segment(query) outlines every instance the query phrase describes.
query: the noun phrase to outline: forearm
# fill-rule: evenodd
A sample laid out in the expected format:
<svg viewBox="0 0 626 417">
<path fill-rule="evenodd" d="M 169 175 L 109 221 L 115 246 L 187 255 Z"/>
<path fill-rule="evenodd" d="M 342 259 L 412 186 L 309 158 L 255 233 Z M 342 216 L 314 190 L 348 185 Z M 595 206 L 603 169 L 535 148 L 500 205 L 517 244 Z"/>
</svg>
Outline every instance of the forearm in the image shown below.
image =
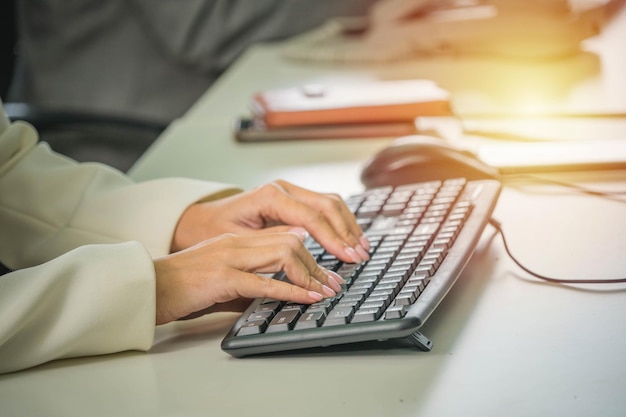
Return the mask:
<svg viewBox="0 0 626 417">
<path fill-rule="evenodd" d="M 100 164 L 80 164 L 52 152 L 44 145 L 33 146 L 37 135 L 29 126 L 13 124 L 0 137 L 0 158 L 5 151 L 4 161 L 0 160 L 0 227 L 3 237 L 0 241 L 0 260 L 13 269 L 25 268 L 48 261 L 84 244 L 115 243 L 133 240 L 141 242 L 153 256 L 162 256 L 170 252 L 170 247 L 178 220 L 187 207 L 197 201 L 222 197 L 238 191 L 227 185 L 187 179 L 164 179 L 135 183 L 122 173 Z"/>
<path fill-rule="evenodd" d="M 128 350 L 148 350 L 152 345 L 155 323 L 155 283 L 153 262 L 149 254 L 139 243 L 131 242 L 126 244 L 85 246 L 43 265 L 14 272 L 0 277 L 0 373 L 9 372 L 34 366 L 55 359 L 104 354 Z"/>
</svg>

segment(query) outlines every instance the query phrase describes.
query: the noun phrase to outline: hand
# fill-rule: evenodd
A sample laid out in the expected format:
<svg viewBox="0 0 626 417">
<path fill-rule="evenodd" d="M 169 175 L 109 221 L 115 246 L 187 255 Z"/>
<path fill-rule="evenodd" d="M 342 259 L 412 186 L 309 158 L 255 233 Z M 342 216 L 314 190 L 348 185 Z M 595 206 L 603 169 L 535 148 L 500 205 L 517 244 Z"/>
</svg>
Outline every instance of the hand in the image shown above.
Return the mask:
<svg viewBox="0 0 626 417">
<path fill-rule="evenodd" d="M 213 311 L 240 311 L 246 306 L 250 299 L 264 297 L 309 304 L 334 295 L 341 290 L 340 283 L 344 282 L 340 276 L 317 265 L 314 259 L 302 244 L 301 235 L 296 232 L 270 233 L 241 236 L 229 234 L 205 241 L 195 246 L 155 260 L 156 284 L 156 324 L 164 324 L 177 319 L 195 317 Z M 272 273 L 284 270 L 291 283 L 257 275 L 259 273 Z"/>
<path fill-rule="evenodd" d="M 219 200 L 200 203 L 193 205 L 183 214 L 175 232 L 172 247 L 173 251 L 184 249 L 204 240 L 228 233 L 244 235 L 272 232 L 286 232 L 292 230 L 294 226 L 304 228 L 323 246 L 331 253 L 343 261 L 359 263 L 368 259 L 369 243 L 349 209 L 337 195 L 316 193 L 279 180 L 247 192 Z"/>
<path fill-rule="evenodd" d="M 484 5 L 493 5 L 499 10 L 516 11 L 514 12 L 533 10 L 536 12 L 566 14 L 570 11 L 570 0 L 384 0 L 374 3 L 370 10 L 369 15 L 371 21 L 376 24 L 388 25 L 413 18 L 427 15 L 429 13 L 438 11 L 468 8 Z"/>
<path fill-rule="evenodd" d="M 486 54 L 505 56 L 539 58 L 549 58 L 567 55 L 580 51 L 580 41 L 598 33 L 604 21 L 602 1 L 589 0 L 582 6 L 574 10 L 567 0 L 492 0 L 488 1 L 466 0 L 447 1 L 425 0 L 386 0 L 376 4 L 370 12 L 371 29 L 366 41 L 371 49 L 385 45 L 395 49 L 398 57 L 422 53 L 428 54 L 444 52 Z"/>
</svg>

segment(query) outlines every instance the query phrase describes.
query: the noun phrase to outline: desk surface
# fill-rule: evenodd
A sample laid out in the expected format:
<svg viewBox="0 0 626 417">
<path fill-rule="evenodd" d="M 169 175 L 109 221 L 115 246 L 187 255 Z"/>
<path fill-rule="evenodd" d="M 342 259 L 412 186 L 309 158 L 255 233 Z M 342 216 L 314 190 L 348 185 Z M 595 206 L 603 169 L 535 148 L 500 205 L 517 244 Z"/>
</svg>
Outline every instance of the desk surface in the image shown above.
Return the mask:
<svg viewBox="0 0 626 417">
<path fill-rule="evenodd" d="M 321 353 L 304 352 L 259 358 L 233 359 L 219 349 L 220 341 L 237 317 L 226 313 L 159 327 L 151 353 L 128 352 L 100 357 L 58 361 L 34 369 L 0 377 L 0 409 L 3 416 L 61 415 L 66 416 L 225 416 L 340 415 L 369 417 L 392 416 L 517 416 L 546 415 L 583 416 L 623 416 L 626 409 L 626 363 L 622 358 L 626 347 L 626 287 L 549 285 L 529 278 L 510 261 L 493 230 L 487 229 L 472 260 L 451 292 L 421 330 L 435 343 L 432 351 L 427 353 L 374 346 L 350 351 L 334 349 Z M 388 140 L 322 141 L 244 145 L 233 142 L 230 127 L 233 117 L 245 111 L 249 95 L 258 89 L 328 77 L 371 77 L 392 69 L 339 69 L 283 64 L 272 46 L 253 48 L 183 119 L 173 124 L 130 173 L 139 181 L 160 176 L 179 175 L 236 183 L 249 187 L 280 177 L 320 191 L 347 193 L 360 190 L 358 172 L 364 161 Z M 502 223 L 514 251 L 525 264 L 547 275 L 566 277 L 618 277 L 626 275 L 626 204 L 584 196 L 556 187 L 516 182 L 504 188 L 494 216 Z M 599 107 L 615 108 L 625 104 L 626 93 L 622 71 L 614 89 L 605 88 L 594 76 L 575 85 L 596 98 Z M 565 176 L 561 178 L 608 190 L 623 190 L 626 182 L 623 171 L 599 176 Z M 582 108 L 576 94 L 567 95 L 565 108 Z M 465 96 L 469 103 L 473 85 Z M 611 65 L 601 71 L 614 71 Z"/>
</svg>

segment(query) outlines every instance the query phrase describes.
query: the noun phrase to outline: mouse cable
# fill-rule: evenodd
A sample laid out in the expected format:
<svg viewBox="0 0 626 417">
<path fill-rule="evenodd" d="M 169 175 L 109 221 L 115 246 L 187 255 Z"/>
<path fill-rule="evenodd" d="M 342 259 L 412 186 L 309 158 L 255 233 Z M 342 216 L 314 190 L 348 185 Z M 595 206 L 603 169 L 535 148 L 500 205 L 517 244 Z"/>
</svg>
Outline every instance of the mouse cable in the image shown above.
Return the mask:
<svg viewBox="0 0 626 417">
<path fill-rule="evenodd" d="M 511 252 L 503 231 L 500 222 L 490 217 L 488 223 L 494 227 L 498 234 L 500 234 L 506 252 L 512 261 L 523 270 L 532 276 L 548 282 L 564 284 L 609 284 L 626 283 L 626 278 L 602 279 L 565 279 L 548 277 L 534 272 L 523 265 Z"/>
<path fill-rule="evenodd" d="M 521 179 L 529 179 L 533 181 L 556 185 L 566 188 L 572 189 L 581 193 L 597 197 L 605 198 L 614 201 L 618 201 L 626 203 L 626 200 L 620 198 L 626 194 L 626 191 L 602 191 L 578 185 L 573 183 L 556 180 L 531 174 L 506 174 L 501 177 L 502 181 Z"/>
</svg>

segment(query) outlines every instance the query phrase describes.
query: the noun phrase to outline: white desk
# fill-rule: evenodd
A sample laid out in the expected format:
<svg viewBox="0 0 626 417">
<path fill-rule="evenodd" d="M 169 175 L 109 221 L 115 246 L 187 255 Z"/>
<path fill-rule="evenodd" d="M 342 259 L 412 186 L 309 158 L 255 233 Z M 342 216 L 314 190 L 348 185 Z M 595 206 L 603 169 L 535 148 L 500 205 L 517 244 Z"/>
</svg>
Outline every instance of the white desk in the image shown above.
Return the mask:
<svg viewBox="0 0 626 417">
<path fill-rule="evenodd" d="M 149 354 L 129 352 L 102 357 L 57 361 L 34 369 L 0 377 L 0 416 L 290 416 L 491 416 L 623 416 L 626 411 L 626 361 L 622 358 L 626 347 L 626 295 L 625 286 L 566 287 L 541 283 L 527 277 L 506 256 L 499 238 L 492 239 L 493 230 L 487 229 L 474 257 L 446 299 L 421 330 L 435 343 L 432 352 L 376 349 L 293 354 L 259 358 L 235 359 L 220 351 L 220 341 L 234 321 L 235 315 L 219 315 L 158 327 L 155 346 Z M 229 129 L 234 115 L 245 113 L 248 97 L 254 90 L 325 77 L 364 77 L 390 75 L 393 68 L 339 70 L 280 62 L 273 47 L 253 48 L 187 115 L 168 130 L 132 170 L 132 176 L 140 180 L 161 176 L 180 175 L 237 183 L 249 187 L 280 177 L 319 190 L 346 194 L 360 189 L 358 174 L 364 160 L 388 141 L 378 140 L 243 145 L 233 142 Z M 494 216 L 501 221 L 515 253 L 529 266 L 548 275 L 568 277 L 617 277 L 626 275 L 626 204 L 585 197 L 554 187 L 527 185 L 504 189 Z M 598 80 L 607 72 L 610 79 L 617 67 L 611 65 L 569 86 L 571 94 L 561 93 L 545 106 L 582 110 L 583 91 L 605 110 L 626 109 L 623 70 L 611 89 Z M 624 190 L 626 173 L 614 172 L 604 176 L 567 176 L 597 188 Z M 478 85 L 464 88 L 459 80 L 457 91 L 469 109 Z M 489 96 L 473 100 L 493 109 Z M 437 67 L 432 61 L 421 66 L 426 73 Z M 400 73 L 410 64 L 395 66 Z"/>
</svg>

